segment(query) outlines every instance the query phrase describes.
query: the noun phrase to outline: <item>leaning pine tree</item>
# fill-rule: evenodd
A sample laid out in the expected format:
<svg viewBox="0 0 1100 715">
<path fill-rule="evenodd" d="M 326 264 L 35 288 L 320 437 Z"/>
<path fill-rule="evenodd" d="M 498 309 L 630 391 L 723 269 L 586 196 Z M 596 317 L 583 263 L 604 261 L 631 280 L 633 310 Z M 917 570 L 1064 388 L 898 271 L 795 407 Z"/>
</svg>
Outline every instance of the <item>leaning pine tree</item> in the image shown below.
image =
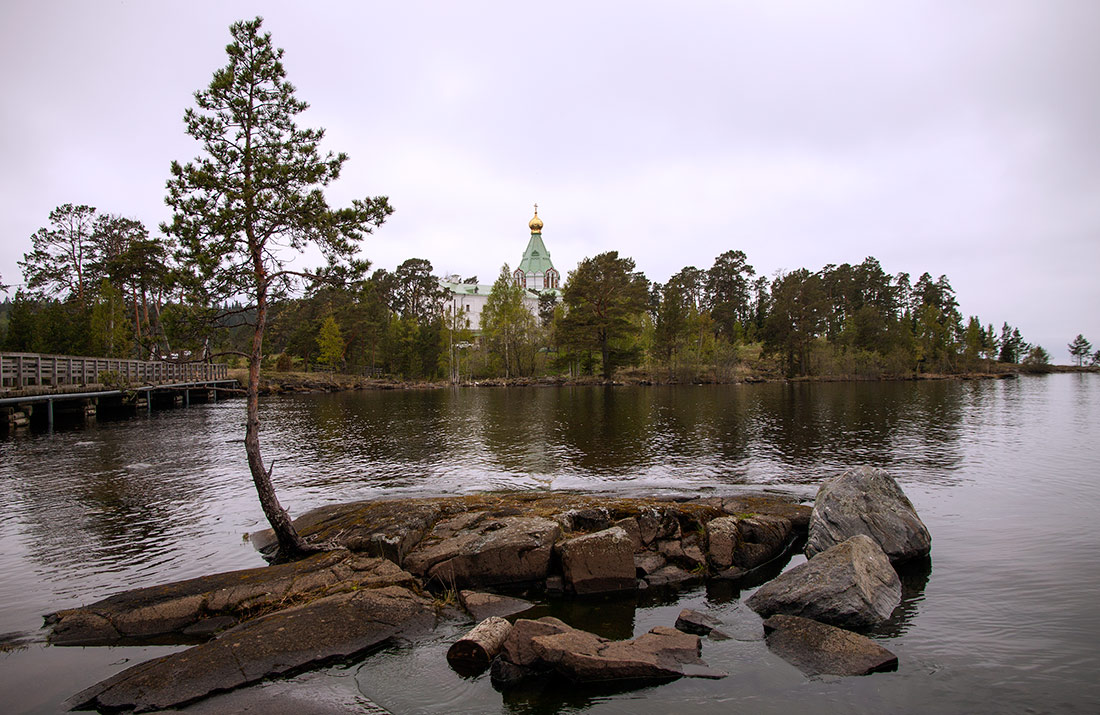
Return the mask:
<svg viewBox="0 0 1100 715">
<path fill-rule="evenodd" d="M 318 152 L 323 130 L 298 128 L 295 119 L 309 105 L 296 98 L 281 61 L 283 50 L 272 47 L 270 33 L 260 33 L 262 18 L 232 24 L 233 42 L 227 46 L 228 65 L 215 71 L 209 87 L 195 93 L 196 107 L 185 110 L 186 132 L 202 144 L 203 154 L 185 165 L 173 161 L 166 202 L 173 210 L 172 222 L 161 229 L 179 239 L 178 259 L 196 295 L 203 295 L 204 308 L 229 304 L 247 295 L 255 314 L 250 352 L 242 355 L 248 360 L 247 411 L 245 442 L 248 464 L 263 510 L 277 537 L 279 561 L 295 560 L 313 550 L 296 532 L 287 511 L 280 504 L 260 451 L 258 393 L 264 331 L 269 301 L 285 295 L 296 280 L 318 278 L 312 274 L 287 270 L 285 261 L 313 243 L 334 266 L 353 262 L 358 243 L 393 212 L 385 196 L 355 200 L 349 208 L 331 209 L 320 189 L 337 178 L 347 155 Z"/>
</svg>

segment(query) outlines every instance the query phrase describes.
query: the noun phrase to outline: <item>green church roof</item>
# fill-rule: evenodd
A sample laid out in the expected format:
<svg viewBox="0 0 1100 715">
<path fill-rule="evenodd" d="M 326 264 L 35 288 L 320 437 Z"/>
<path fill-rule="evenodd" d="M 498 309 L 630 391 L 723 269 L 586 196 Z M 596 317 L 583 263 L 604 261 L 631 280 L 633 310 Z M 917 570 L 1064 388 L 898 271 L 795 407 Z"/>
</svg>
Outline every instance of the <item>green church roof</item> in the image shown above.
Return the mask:
<svg viewBox="0 0 1100 715">
<path fill-rule="evenodd" d="M 544 274 L 553 267 L 549 252 L 545 247 L 540 232 L 533 232 L 522 258 L 517 268 L 528 274 L 533 273 L 540 273 Z"/>
</svg>

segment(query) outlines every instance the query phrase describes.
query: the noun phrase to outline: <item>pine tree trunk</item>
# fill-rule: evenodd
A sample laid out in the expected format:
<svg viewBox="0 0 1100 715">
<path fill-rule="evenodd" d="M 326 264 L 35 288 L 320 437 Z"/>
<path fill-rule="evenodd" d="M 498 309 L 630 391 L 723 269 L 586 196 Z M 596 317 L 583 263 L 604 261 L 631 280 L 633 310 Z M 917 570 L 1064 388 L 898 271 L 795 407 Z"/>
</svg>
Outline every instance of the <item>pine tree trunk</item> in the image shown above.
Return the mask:
<svg viewBox="0 0 1100 715">
<path fill-rule="evenodd" d="M 261 289 L 257 304 L 257 315 L 249 361 L 249 374 L 246 392 L 247 408 L 245 446 L 249 467 L 262 509 L 277 537 L 279 549 L 273 561 L 280 562 L 294 561 L 318 550 L 305 542 L 296 531 L 287 512 L 279 502 L 271 478 L 271 471 L 265 468 L 259 445 L 259 431 L 260 423 L 258 411 L 259 377 L 262 354 L 262 341 L 266 318 L 266 297 Z"/>
<path fill-rule="evenodd" d="M 605 380 L 612 380 L 612 371 L 610 363 L 610 353 L 607 334 L 601 330 L 599 337 L 601 349 L 602 367 L 603 376 Z"/>
</svg>

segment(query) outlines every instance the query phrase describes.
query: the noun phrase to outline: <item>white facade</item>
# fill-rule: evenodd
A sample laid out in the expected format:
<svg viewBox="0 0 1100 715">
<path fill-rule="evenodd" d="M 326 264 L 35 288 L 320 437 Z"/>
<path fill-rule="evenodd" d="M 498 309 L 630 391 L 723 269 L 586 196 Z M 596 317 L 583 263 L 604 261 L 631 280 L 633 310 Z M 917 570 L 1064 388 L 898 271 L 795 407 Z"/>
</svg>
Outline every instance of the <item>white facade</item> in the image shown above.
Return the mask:
<svg viewBox="0 0 1100 715">
<path fill-rule="evenodd" d="M 480 331 L 481 327 L 481 317 L 493 286 L 480 284 L 476 285 L 457 282 L 456 276 L 452 276 L 456 281 L 444 280 L 442 284 L 450 293 L 450 299 L 445 308 L 449 311 L 448 319 L 452 316 L 456 316 L 458 320 L 457 327 Z M 528 290 L 524 295 L 524 306 L 538 319 L 539 297 Z"/>
<path fill-rule="evenodd" d="M 539 294 L 551 291 L 560 298 L 559 274 L 553 265 L 541 237 L 543 223 L 537 214 L 537 203 L 534 216 L 529 223 L 531 234 L 527 247 L 513 275 L 515 282 L 524 289 L 524 305 L 537 320 L 539 316 Z M 451 293 L 448 305 L 449 315 L 457 318 L 456 327 L 479 331 L 481 327 L 481 317 L 493 285 L 461 283 L 459 276 L 449 276 L 442 281 L 442 286 Z"/>
</svg>

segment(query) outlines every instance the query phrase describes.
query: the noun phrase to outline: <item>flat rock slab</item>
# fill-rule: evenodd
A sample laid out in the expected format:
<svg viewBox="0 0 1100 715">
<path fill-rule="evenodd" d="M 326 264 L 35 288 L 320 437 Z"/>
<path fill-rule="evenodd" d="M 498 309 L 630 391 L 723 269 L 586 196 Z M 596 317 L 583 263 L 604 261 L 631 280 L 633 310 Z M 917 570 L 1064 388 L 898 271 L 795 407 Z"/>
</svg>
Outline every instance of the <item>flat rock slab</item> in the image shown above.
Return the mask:
<svg viewBox="0 0 1100 715">
<path fill-rule="evenodd" d="M 932 538 L 910 501 L 893 478 L 884 470 L 865 466 L 849 470 L 836 478 L 826 481 L 819 489 L 810 519 L 806 555 L 811 557 L 857 534 L 864 534 L 876 541 L 893 563 L 929 555 Z"/>
<path fill-rule="evenodd" d="M 726 674 L 708 668 L 701 658 L 699 637 L 666 627 L 657 627 L 635 639 L 626 641 L 611 641 L 591 633 L 574 629 L 563 633 L 534 637 L 532 646 L 542 662 L 568 678 L 578 682 L 630 681 L 661 680 L 688 676 L 692 677 L 721 678 Z"/>
<path fill-rule="evenodd" d="M 552 617 L 533 620 L 519 619 L 502 647 L 499 666 L 494 663 L 493 682 L 500 687 L 539 672 L 554 671 L 576 682 L 636 681 L 660 681 L 683 677 L 720 678 L 726 674 L 709 669 L 700 657 L 700 641 L 698 636 L 665 627 L 658 627 L 633 640 L 612 641 L 592 633 L 573 628 Z"/>
<path fill-rule="evenodd" d="M 355 554 L 341 549 L 317 554 L 294 563 L 228 572 L 124 592 L 84 607 L 59 611 L 45 617 L 46 624 L 52 628 L 47 640 L 54 645 L 111 645 L 130 642 L 195 642 L 258 614 L 327 595 L 335 591 L 393 585 L 411 585 L 413 577 L 389 561 Z"/>
<path fill-rule="evenodd" d="M 858 634 L 809 619 L 786 615 L 775 615 L 767 619 L 763 624 L 769 649 L 808 675 L 828 674 L 846 676 L 857 676 L 896 670 L 898 665 L 897 656 L 868 638 Z"/>
<path fill-rule="evenodd" d="M 338 594 L 249 621 L 208 642 L 174 654 L 136 665 L 70 698 L 64 706 L 74 709 L 129 710 L 144 712 L 177 707 L 199 700 L 211 694 L 236 689 L 268 678 L 293 675 L 323 665 L 351 660 L 399 635 L 425 631 L 434 625 L 435 617 L 431 601 L 403 587 L 395 586 Z"/>
<path fill-rule="evenodd" d="M 869 536 L 859 534 L 819 554 L 810 560 L 783 573 L 757 590 L 744 604 L 764 617 L 776 614 L 796 615 L 843 627 L 862 627 L 874 625 L 887 619 L 902 600 L 900 580 L 885 554 Z"/>
</svg>

